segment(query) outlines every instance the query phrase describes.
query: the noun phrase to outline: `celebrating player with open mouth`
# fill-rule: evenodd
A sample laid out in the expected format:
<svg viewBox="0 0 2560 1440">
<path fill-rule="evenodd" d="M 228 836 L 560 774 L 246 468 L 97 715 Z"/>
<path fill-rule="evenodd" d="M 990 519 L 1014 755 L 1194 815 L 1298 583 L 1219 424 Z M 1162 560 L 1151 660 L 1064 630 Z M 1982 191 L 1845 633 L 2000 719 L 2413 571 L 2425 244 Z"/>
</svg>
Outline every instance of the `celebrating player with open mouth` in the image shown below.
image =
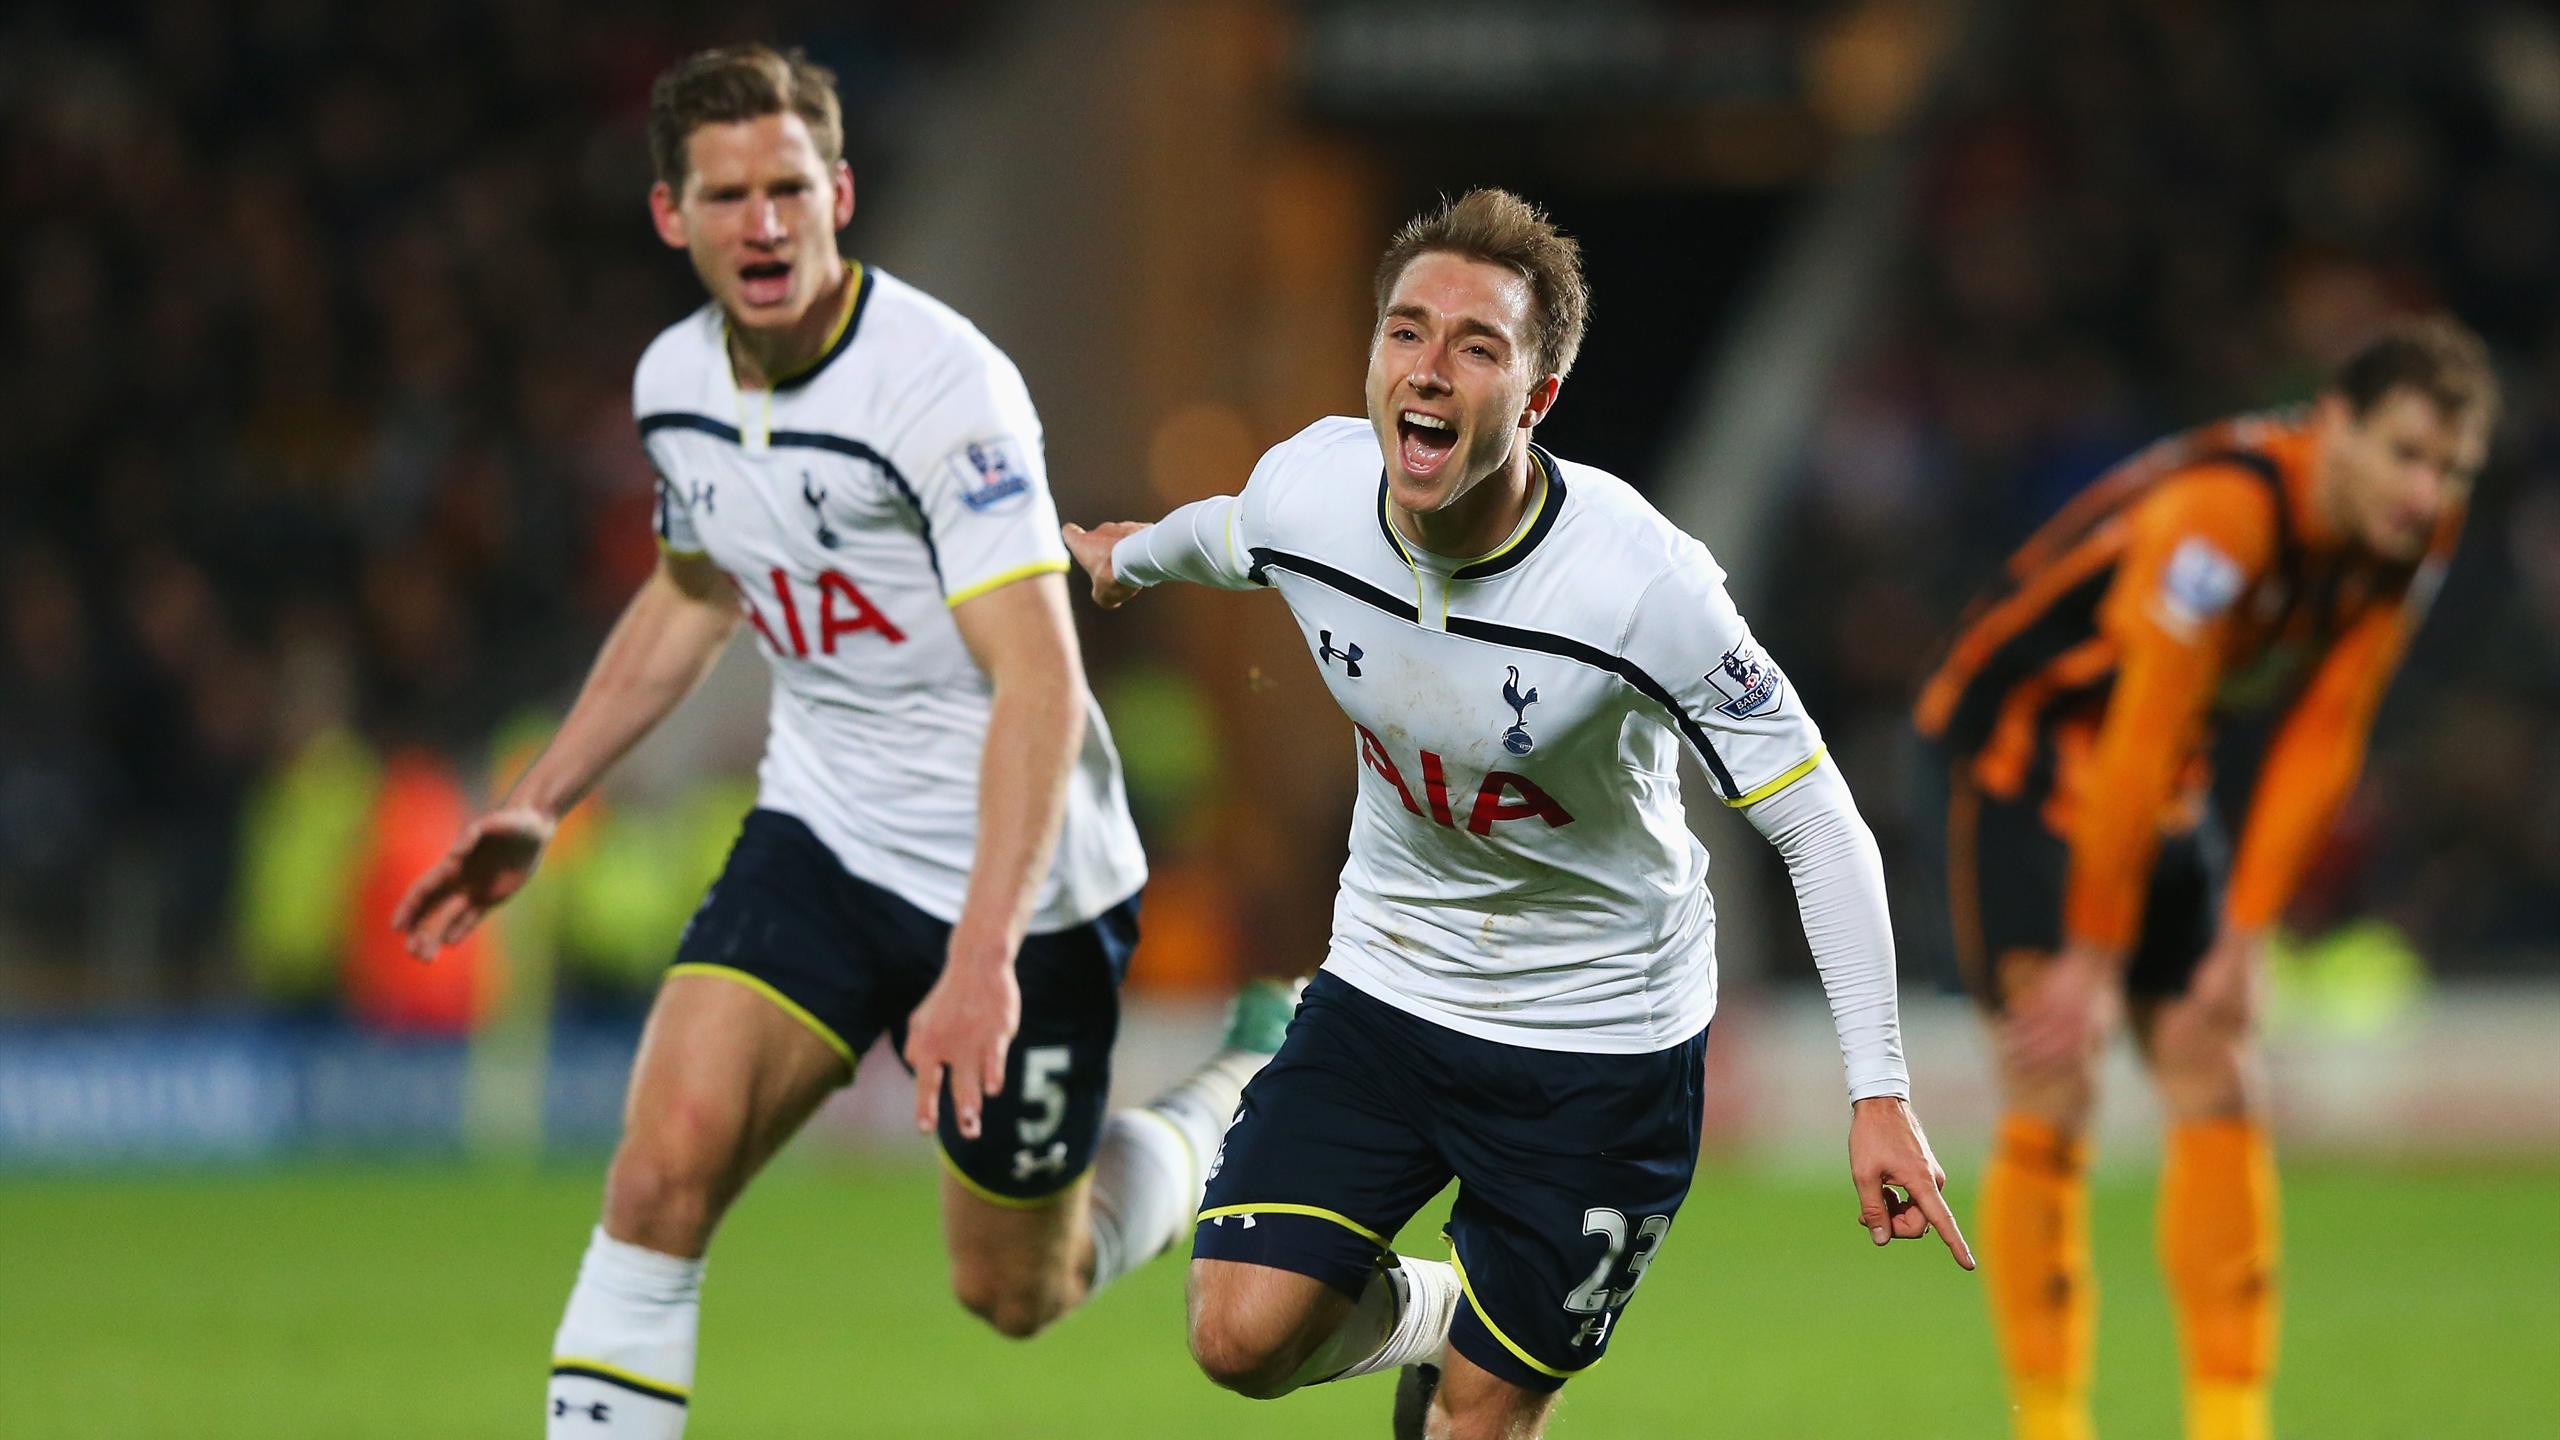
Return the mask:
<svg viewBox="0 0 2560 1440">
<path fill-rule="evenodd" d="M 556 1339 L 547 1410 L 551 1436 L 668 1440 L 682 1432 L 693 1377 L 702 1257 L 724 1209 L 885 1029 L 915 1073 L 918 1125 L 937 1132 L 947 1168 L 941 1203 L 954 1287 L 963 1303 L 1006 1335 L 1029 1335 L 1181 1236 L 1225 1115 L 1288 1021 L 1287 990 L 1265 982 L 1240 997 L 1224 1051 L 1145 1110 L 1104 1114 L 1118 1001 L 1145 871 L 1110 739 L 1084 685 L 1034 411 L 1015 367 L 966 320 L 908 285 L 840 257 L 836 237 L 855 205 L 832 76 L 796 56 L 745 46 L 696 55 L 661 77 L 652 96 L 653 214 L 662 240 L 688 253 L 712 301 L 651 345 L 634 380 L 638 426 L 658 478 L 659 568 L 626 609 L 556 738 L 499 809 L 475 822 L 402 902 L 393 922 L 425 958 L 522 886 L 559 817 L 693 689 L 745 612 L 773 670 L 771 725 L 756 808 L 684 938 L 644 1033 L 602 1211 Z"/>
<path fill-rule="evenodd" d="M 1541 1432 L 1559 1386 L 1598 1360 L 1687 1195 L 1700 1146 L 1704 1045 L 1717 994 L 1706 853 L 1683 823 L 1676 766 L 1682 743 L 1787 861 L 1846 1055 L 1859 1218 L 1878 1244 L 1937 1231 L 1962 1265 L 1972 1264 L 1907 1094 L 1883 876 L 1873 840 L 1802 704 L 1730 602 L 1714 559 L 1614 476 L 1557 458 L 1531 441 L 1574 361 L 1588 304 L 1576 246 L 1517 196 L 1479 190 L 1404 227 L 1380 265 L 1365 419 L 1325 418 L 1265 455 L 1240 494 L 1183 506 L 1154 527 L 1122 522 L 1065 534 L 1105 607 L 1165 580 L 1281 591 L 1354 734 L 1360 785 L 1330 950 L 1277 1057 L 1244 1091 L 1195 1230 L 1190 1327 L 1192 1353 L 1217 1383 L 1262 1398 L 1321 1381 L 1403 1367 L 1395 1424 L 1399 1435 L 1524 1438 Z M 1448 1263 L 1392 1254 L 1385 1240 L 1454 1176 Z"/>
</svg>

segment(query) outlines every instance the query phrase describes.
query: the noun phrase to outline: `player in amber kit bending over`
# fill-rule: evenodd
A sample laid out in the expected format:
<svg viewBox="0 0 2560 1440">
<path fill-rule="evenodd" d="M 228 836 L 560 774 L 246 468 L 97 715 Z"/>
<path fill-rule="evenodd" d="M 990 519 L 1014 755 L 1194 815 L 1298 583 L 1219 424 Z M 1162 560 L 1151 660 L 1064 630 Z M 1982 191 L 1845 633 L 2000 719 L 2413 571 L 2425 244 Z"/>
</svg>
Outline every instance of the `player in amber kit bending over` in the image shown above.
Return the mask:
<svg viewBox="0 0 2560 1440">
<path fill-rule="evenodd" d="M 2020 1440 L 2086 1438 L 2095 1314 L 2085 1216 L 2086 1129 L 2098 1057 L 2120 1014 L 2128 1014 L 2169 1118 L 2158 1240 L 2182 1338 L 2189 1440 L 2266 1440 L 2277 1319 L 2275 1178 L 2251 1038 L 2263 982 L 2263 939 L 2354 782 L 2377 704 L 2444 570 L 2487 439 L 2497 395 L 2483 345 L 2458 323 L 2439 317 L 2397 323 L 2351 358 L 2307 411 L 2231 419 L 2162 441 L 2102 479 L 2028 540 L 1968 618 L 1920 701 L 1916 721 L 1949 765 L 1949 882 L 1957 953 L 1975 993 L 2002 1018 L 1999 1053 L 2005 1108 L 1980 1207 L 1994 1318 Z M 2209 801 L 2205 757 L 2218 718 L 2280 702 L 2283 708 L 2230 860 Z"/>
</svg>

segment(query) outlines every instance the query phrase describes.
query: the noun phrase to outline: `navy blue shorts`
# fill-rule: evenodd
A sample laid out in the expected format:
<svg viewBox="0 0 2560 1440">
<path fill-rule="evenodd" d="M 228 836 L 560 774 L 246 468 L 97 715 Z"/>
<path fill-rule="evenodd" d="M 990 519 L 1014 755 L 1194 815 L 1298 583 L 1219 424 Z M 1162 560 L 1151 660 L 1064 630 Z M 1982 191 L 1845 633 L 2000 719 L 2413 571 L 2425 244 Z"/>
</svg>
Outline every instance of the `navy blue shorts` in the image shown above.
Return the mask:
<svg viewBox="0 0 2560 1440">
<path fill-rule="evenodd" d="M 853 876 L 802 821 L 778 811 L 757 809 L 748 814 L 722 872 L 681 937 L 672 974 L 717 974 L 749 984 L 805 1023 L 852 1067 L 885 1030 L 902 1054 L 908 1017 L 941 974 L 952 927 L 889 891 Z M 1137 938 L 1138 899 L 1135 895 L 1083 925 L 1026 938 L 1016 960 L 1023 1019 L 1008 1056 L 1004 1090 L 986 1104 L 979 1140 L 958 1133 L 946 1086 L 938 1127 L 949 1168 L 973 1191 L 1000 1204 L 1037 1204 L 1062 1192 L 1091 1166 L 1105 1113 L 1121 982 Z"/>
<path fill-rule="evenodd" d="M 1310 982 L 1280 1052 L 1249 1084 L 1219 1152 L 1195 1234 L 1194 1257 L 1260 1264 L 1308 1275 L 1356 1298 L 1388 1256 L 1389 1239 L 1454 1177 L 1460 1187 L 1446 1232 L 1466 1294 L 1450 1342 L 1469 1361 L 1521 1386 L 1550 1391 L 1596 1361 L 1688 1192 L 1700 1149 L 1706 1033 L 1655 1054 L 1593 1054 L 1524 1048 L 1471 1037 L 1390 1007 L 1326 971 Z"/>
</svg>

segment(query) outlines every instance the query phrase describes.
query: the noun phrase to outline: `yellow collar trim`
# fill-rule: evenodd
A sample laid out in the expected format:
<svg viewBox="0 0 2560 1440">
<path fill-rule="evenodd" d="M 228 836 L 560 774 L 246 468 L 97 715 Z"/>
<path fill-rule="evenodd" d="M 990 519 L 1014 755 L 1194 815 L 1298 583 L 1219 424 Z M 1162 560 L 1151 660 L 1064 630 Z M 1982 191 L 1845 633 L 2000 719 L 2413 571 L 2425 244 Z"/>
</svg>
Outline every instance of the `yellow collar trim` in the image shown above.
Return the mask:
<svg viewBox="0 0 2560 1440">
<path fill-rule="evenodd" d="M 861 295 L 864 267 L 860 260 L 849 260 L 841 309 L 823 344 L 814 356 L 788 371 L 769 376 L 762 389 L 770 391 L 804 376 L 821 364 L 836 350 L 853 318 Z M 721 318 L 724 356 L 732 333 L 729 317 L 724 311 Z M 735 388 L 735 364 L 731 359 L 732 381 Z"/>
<path fill-rule="evenodd" d="M 1539 481 L 1537 492 L 1512 533 L 1494 549 L 1469 559 L 1453 561 L 1429 551 L 1436 561 L 1455 570 L 1496 560 L 1516 549 L 1535 528 L 1549 497 L 1550 478 L 1543 461 L 1532 448 L 1531 459 Z M 1392 500 L 1382 491 L 1381 504 L 1387 531 L 1408 566 L 1417 569 L 1414 546 L 1405 540 L 1393 521 Z"/>
</svg>

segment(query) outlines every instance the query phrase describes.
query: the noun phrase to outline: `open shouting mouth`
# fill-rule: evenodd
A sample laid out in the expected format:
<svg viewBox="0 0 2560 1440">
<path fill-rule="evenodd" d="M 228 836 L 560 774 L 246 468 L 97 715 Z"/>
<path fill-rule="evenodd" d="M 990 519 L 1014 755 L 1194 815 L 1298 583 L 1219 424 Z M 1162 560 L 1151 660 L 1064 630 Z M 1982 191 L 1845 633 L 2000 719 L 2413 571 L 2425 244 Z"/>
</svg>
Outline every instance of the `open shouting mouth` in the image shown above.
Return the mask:
<svg viewBox="0 0 2560 1440">
<path fill-rule="evenodd" d="M 1457 447 L 1458 429 L 1454 419 L 1407 407 L 1398 413 L 1399 461 L 1408 474 L 1426 478 L 1436 475 L 1446 463 Z"/>
<path fill-rule="evenodd" d="M 791 286 L 791 264 L 781 260 L 763 260 L 740 267 L 741 297 L 749 306 L 778 306 L 788 299 Z"/>
</svg>

